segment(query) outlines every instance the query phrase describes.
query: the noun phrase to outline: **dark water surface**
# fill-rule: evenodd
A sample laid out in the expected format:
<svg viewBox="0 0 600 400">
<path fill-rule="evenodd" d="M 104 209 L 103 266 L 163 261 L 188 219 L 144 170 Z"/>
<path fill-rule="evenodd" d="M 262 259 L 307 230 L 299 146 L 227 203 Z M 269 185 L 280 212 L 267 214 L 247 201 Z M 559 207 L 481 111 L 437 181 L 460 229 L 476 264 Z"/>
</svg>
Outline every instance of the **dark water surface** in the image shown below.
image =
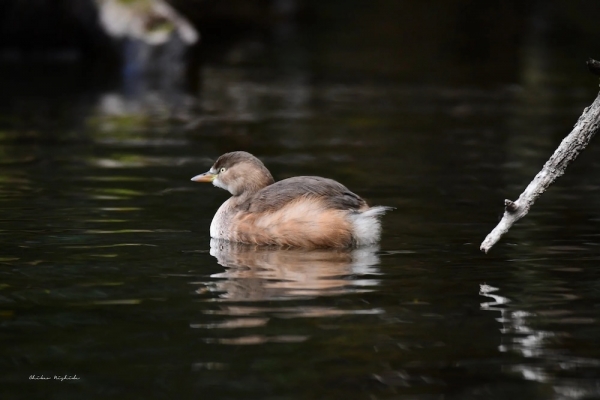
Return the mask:
<svg viewBox="0 0 600 400">
<path fill-rule="evenodd" d="M 5 72 L 0 125 L 0 366 L 0 398 L 102 399 L 106 398 L 285 399 L 585 399 L 600 397 L 600 247 L 600 147 L 595 143 L 487 257 L 478 251 L 479 244 L 496 223 L 505 197 L 516 198 L 595 96 L 597 84 L 567 52 L 549 48 L 534 33 L 519 46 L 513 67 L 496 62 L 482 66 L 488 77 L 470 76 L 471 62 L 441 58 L 446 74 L 424 73 L 425 57 L 385 64 L 371 54 L 375 44 L 356 42 L 360 29 L 345 39 L 333 21 L 331 27 L 282 34 L 281 42 L 243 45 L 231 52 L 259 48 L 259 55 L 244 63 L 222 61 L 200 67 L 201 90 L 152 90 L 140 82 L 112 89 L 94 87 L 86 75 L 72 74 L 68 66 L 46 71 L 43 79 L 20 86 L 30 72 Z M 380 247 L 348 251 L 259 249 L 210 242 L 208 227 L 215 211 L 228 195 L 222 190 L 189 182 L 190 177 L 206 170 L 217 155 L 238 148 L 258 155 L 278 179 L 299 175 L 319 175 L 337 179 L 372 203 L 397 207 L 384 218 L 384 234 Z M 381 43 L 380 51 L 396 49 L 396 41 Z M 78 378 L 59 382 L 54 375 Z"/>
</svg>

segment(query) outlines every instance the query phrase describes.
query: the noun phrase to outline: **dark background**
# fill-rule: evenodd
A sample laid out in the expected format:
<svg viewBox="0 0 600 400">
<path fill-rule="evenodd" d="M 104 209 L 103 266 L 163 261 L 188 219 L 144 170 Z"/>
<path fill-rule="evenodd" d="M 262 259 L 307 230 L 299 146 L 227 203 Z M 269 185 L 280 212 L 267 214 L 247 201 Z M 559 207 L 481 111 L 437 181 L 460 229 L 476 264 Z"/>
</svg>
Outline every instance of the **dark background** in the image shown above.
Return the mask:
<svg viewBox="0 0 600 400">
<path fill-rule="evenodd" d="M 355 1 L 177 1 L 172 3 L 203 35 L 195 46 L 161 48 L 140 60 L 131 57 L 132 42 L 107 36 L 98 22 L 95 2 L 80 0 L 1 0 L 0 5 L 0 341 L 0 399 L 167 399 L 498 399 L 587 399 L 600 397 L 600 283 L 598 238 L 600 230 L 600 147 L 595 141 L 487 256 L 478 251 L 481 241 L 497 222 L 505 198 L 516 199 L 598 93 L 598 80 L 584 65 L 588 57 L 600 58 L 600 1 Z M 338 180 L 372 204 L 396 207 L 383 218 L 384 233 L 379 247 L 338 251 L 287 251 L 280 249 L 249 249 L 211 245 L 208 228 L 216 210 L 229 194 L 188 180 L 207 169 L 221 153 L 245 149 L 262 159 L 277 180 L 296 175 L 321 175 Z M 78 375 L 75 381 L 34 381 L 30 375 Z"/>
</svg>

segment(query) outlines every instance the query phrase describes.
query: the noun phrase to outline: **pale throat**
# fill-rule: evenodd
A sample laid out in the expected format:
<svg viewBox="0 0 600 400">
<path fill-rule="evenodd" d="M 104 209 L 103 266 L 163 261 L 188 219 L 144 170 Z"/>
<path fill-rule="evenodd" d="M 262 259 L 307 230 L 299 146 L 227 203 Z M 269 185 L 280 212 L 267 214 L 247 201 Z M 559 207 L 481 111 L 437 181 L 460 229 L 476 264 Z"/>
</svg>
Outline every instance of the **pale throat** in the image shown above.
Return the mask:
<svg viewBox="0 0 600 400">
<path fill-rule="evenodd" d="M 218 175 L 212 182 L 214 186 L 225 190 L 230 192 L 231 193 L 228 186 L 223 183 L 219 178 Z"/>
</svg>

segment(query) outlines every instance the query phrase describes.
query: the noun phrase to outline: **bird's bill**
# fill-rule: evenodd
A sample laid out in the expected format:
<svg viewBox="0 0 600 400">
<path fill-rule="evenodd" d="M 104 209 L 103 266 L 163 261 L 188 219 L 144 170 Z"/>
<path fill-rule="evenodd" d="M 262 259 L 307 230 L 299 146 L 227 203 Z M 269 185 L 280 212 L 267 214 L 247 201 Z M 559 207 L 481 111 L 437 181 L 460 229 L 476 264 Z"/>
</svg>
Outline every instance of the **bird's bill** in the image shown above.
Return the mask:
<svg viewBox="0 0 600 400">
<path fill-rule="evenodd" d="M 191 181 L 200 182 L 205 182 L 209 183 L 213 181 L 217 176 L 217 174 L 214 174 L 209 171 L 202 174 L 197 175 L 192 178 L 191 177 Z"/>
</svg>

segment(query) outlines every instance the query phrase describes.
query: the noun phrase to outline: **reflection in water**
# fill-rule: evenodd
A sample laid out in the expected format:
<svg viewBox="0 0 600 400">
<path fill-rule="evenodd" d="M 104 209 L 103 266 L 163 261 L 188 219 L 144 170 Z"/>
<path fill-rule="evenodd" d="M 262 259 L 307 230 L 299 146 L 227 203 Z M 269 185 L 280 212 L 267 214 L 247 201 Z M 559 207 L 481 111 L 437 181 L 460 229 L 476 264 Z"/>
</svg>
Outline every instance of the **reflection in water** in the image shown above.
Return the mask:
<svg viewBox="0 0 600 400">
<path fill-rule="evenodd" d="M 311 250 L 292 248 L 286 249 L 242 244 L 212 239 L 210 252 L 226 270 L 210 277 L 220 279 L 208 284 L 210 292 L 220 293 L 214 301 L 221 304 L 218 309 L 204 310 L 205 314 L 224 319 L 202 324 L 192 323 L 190 327 L 228 332 L 238 329 L 246 330 L 266 326 L 272 317 L 281 318 L 310 317 L 329 317 L 350 314 L 380 314 L 382 309 L 343 309 L 337 307 L 307 304 L 304 300 L 312 300 L 327 296 L 370 291 L 380 282 L 365 276 L 379 274 L 377 250 L 376 246 L 353 249 L 325 249 Z M 295 332 L 270 336 L 259 334 L 242 334 L 226 337 L 204 339 L 209 343 L 240 345 L 262 344 L 268 342 L 288 343 L 305 341 L 309 337 Z M 198 293 L 206 292 L 202 288 Z M 259 304 L 268 301 L 268 305 Z M 285 301 L 284 305 L 276 301 Z"/>
<path fill-rule="evenodd" d="M 316 250 L 296 249 L 282 249 L 247 245 L 211 239 L 211 255 L 215 256 L 220 264 L 227 268 L 225 272 L 213 275 L 212 278 L 223 278 L 227 280 L 216 283 L 217 290 L 223 292 L 220 299 L 230 301 L 252 301 L 298 298 L 310 296 L 337 295 L 345 293 L 367 290 L 366 287 L 378 285 L 378 281 L 371 279 L 354 279 L 350 277 L 378 274 L 377 264 L 379 260 L 376 254 L 377 247 L 368 247 L 356 249 L 320 249 Z"/>
<path fill-rule="evenodd" d="M 501 353 L 512 352 L 520 354 L 527 361 L 507 367 L 508 371 L 517 373 L 527 380 L 551 384 L 554 394 L 553 399 L 578 399 L 596 397 L 600 395 L 600 380 L 584 380 L 576 378 L 578 371 L 590 368 L 598 368 L 600 364 L 596 359 L 578 357 L 566 353 L 564 347 L 558 344 L 571 336 L 566 332 L 538 328 L 540 318 L 545 322 L 562 323 L 583 323 L 596 322 L 568 317 L 573 313 L 566 309 L 562 310 L 553 308 L 536 312 L 521 310 L 508 306 L 512 300 L 495 293 L 501 289 L 483 283 L 480 287 L 479 294 L 493 300 L 481 303 L 480 308 L 484 310 L 500 312 L 500 317 L 496 319 L 503 325 L 501 331 L 504 339 L 499 347 Z M 563 300 L 572 300 L 577 297 L 560 294 Z"/>
</svg>

